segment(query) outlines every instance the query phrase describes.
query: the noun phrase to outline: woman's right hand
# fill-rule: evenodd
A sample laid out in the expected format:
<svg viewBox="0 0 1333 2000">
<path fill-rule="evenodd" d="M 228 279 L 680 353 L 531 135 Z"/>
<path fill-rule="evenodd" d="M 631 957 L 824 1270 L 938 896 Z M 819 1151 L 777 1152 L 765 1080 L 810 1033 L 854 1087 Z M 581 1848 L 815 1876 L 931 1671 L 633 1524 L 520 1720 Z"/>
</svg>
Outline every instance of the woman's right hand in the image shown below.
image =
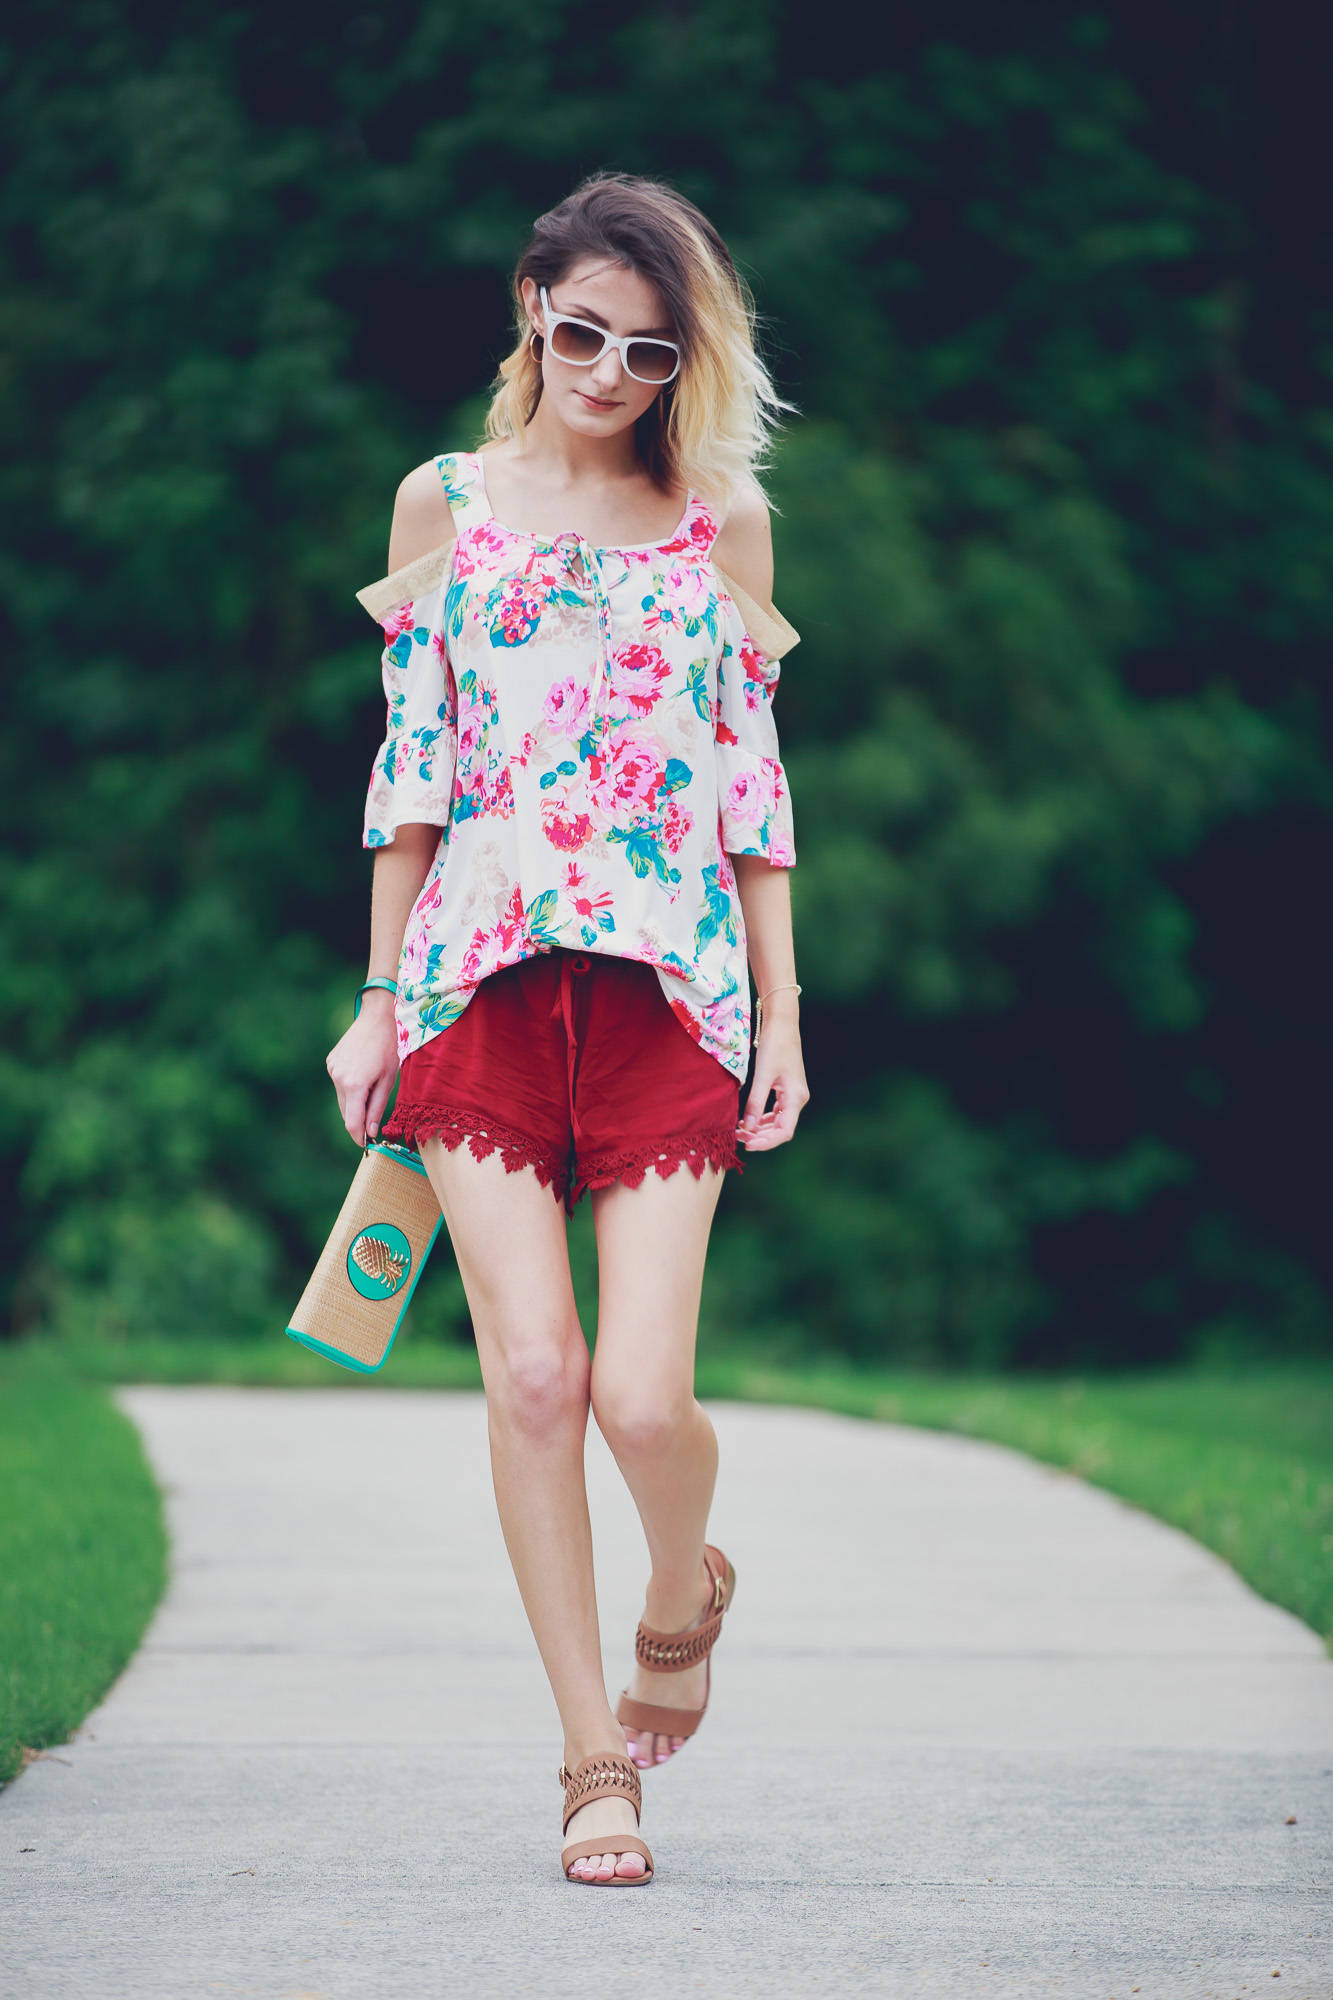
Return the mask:
<svg viewBox="0 0 1333 2000">
<path fill-rule="evenodd" d="M 399 1070 L 393 996 L 382 988 L 363 993 L 361 1013 L 327 1057 L 326 1067 L 335 1087 L 340 1111 L 348 1132 L 360 1147 L 378 1136 L 381 1120 Z"/>
</svg>

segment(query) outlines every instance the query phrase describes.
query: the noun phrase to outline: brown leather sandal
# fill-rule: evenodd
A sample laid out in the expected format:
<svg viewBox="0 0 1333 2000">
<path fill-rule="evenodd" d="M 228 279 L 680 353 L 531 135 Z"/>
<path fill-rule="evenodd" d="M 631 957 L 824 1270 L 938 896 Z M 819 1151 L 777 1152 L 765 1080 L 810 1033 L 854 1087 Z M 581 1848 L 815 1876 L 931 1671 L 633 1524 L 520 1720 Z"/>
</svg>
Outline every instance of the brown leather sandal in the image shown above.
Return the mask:
<svg viewBox="0 0 1333 2000">
<path fill-rule="evenodd" d="M 615 1717 L 628 1731 L 688 1738 L 697 1731 L 706 1713 L 711 1687 L 711 1652 L 721 1632 L 723 1617 L 733 1598 L 737 1574 L 723 1553 L 712 1545 L 705 1545 L 704 1564 L 712 1584 L 712 1594 L 704 1608 L 703 1622 L 681 1633 L 663 1634 L 638 1623 L 635 1646 L 637 1662 L 650 1673 L 681 1673 L 703 1661 L 707 1663 L 705 1700 L 699 1709 L 673 1708 L 641 1702 L 622 1692 Z"/>
<path fill-rule="evenodd" d="M 653 1879 L 654 1863 L 647 1845 L 638 1837 L 616 1833 L 571 1842 L 562 1849 L 561 1867 L 567 1881 L 598 1887 L 641 1886 Z M 634 1808 L 637 1822 L 641 1819 L 642 1792 L 639 1773 L 629 1759 L 612 1753 L 587 1757 L 570 1774 L 562 1762 L 558 1775 L 566 1794 L 562 1831 L 567 1831 L 571 1818 L 583 1807 L 599 1799 L 612 1797 L 627 1798 Z M 569 1868 L 575 1861 L 607 1853 L 638 1853 L 646 1864 L 644 1873 L 637 1876 L 614 1875 L 605 1881 L 569 1875 Z"/>
</svg>

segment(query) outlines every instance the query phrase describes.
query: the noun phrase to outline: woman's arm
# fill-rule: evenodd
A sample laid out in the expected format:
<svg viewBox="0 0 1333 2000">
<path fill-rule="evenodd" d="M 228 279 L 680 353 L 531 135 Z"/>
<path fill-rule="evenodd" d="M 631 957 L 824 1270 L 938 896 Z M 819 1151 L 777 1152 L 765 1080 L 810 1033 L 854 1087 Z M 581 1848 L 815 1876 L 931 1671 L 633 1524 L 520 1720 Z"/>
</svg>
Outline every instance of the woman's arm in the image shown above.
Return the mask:
<svg viewBox="0 0 1333 2000">
<path fill-rule="evenodd" d="M 770 1149 L 790 1139 L 809 1094 L 802 1057 L 788 870 L 771 866 L 762 856 L 732 855 L 745 924 L 748 955 L 758 996 L 764 997 L 762 1027 L 747 1106 L 737 1133 L 750 1151 Z"/>
<path fill-rule="evenodd" d="M 359 1145 L 377 1136 L 398 1068 L 393 996 L 382 988 L 363 994 L 360 1014 L 326 1059 L 346 1128 Z M 397 976 L 407 920 L 429 873 L 439 842 L 439 826 L 407 822 L 398 826 L 390 844 L 376 851 L 372 894 L 371 937 L 367 978 Z M 455 529 L 437 466 L 429 461 L 405 477 L 397 491 L 387 560 L 390 574 L 452 539 Z"/>
<path fill-rule="evenodd" d="M 377 1136 L 398 1068 L 393 995 L 381 988 L 363 994 L 360 1014 L 326 1059 L 346 1128 L 359 1146 Z M 371 940 L 367 977 L 397 977 L 406 923 L 430 870 L 439 843 L 440 829 L 434 825 L 406 824 L 399 827 L 393 844 L 376 852 L 372 893 Z"/>
<path fill-rule="evenodd" d="M 766 997 L 752 1084 L 738 1136 L 749 1150 L 768 1150 L 790 1139 L 809 1094 L 802 1059 L 788 873 L 758 855 L 731 855 L 745 923 L 748 955 L 758 995 Z M 760 493 L 741 494 L 714 543 L 715 561 L 762 607 L 772 601 L 774 570 L 769 510 Z"/>
</svg>

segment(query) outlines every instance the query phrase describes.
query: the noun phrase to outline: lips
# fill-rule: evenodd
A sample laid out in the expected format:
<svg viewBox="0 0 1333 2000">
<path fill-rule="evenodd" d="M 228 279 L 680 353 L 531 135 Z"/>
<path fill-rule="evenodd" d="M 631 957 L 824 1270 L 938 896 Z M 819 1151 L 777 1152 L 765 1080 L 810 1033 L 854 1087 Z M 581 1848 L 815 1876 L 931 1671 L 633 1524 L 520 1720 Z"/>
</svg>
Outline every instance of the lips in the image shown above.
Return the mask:
<svg viewBox="0 0 1333 2000">
<path fill-rule="evenodd" d="M 610 410 L 620 406 L 614 399 L 601 399 L 587 395 L 583 392 L 576 392 L 583 401 L 591 408 L 601 410 Z"/>
</svg>

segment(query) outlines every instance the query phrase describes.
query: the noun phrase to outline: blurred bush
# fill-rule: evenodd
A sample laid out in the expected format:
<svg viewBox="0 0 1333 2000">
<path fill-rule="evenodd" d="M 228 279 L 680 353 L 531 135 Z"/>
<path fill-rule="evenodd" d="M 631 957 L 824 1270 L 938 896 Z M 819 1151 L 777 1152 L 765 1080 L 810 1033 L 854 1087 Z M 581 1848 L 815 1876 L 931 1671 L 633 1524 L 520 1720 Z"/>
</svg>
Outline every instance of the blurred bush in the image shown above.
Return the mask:
<svg viewBox="0 0 1333 2000">
<path fill-rule="evenodd" d="M 771 0 L 617 9 L 599 0 L 503 0 L 480 15 L 432 0 L 378 7 L 15 3 L 0 24 L 0 615 L 10 694 L 0 773 L 0 1151 L 9 1324 L 89 1332 L 255 1333 L 280 1328 L 353 1166 L 322 1071 L 364 949 L 367 871 L 356 850 L 360 795 L 381 719 L 375 641 L 350 593 L 379 572 L 396 479 L 435 448 L 470 443 L 478 392 L 506 343 L 505 276 L 529 219 L 597 165 L 666 173 L 708 207 L 755 276 L 774 359 L 801 408 L 775 470 L 780 603 L 804 633 L 779 696 L 803 857 L 795 881 L 815 1098 L 800 1145 L 755 1163 L 724 1204 L 706 1309 L 714 1335 L 931 1363 L 1108 1362 L 1330 1342 L 1328 1245 L 1317 1196 L 1329 980 L 1312 911 L 1332 850 L 1324 693 L 1332 627 L 1333 425 L 1321 346 L 1333 282 L 1263 226 L 1309 196 L 1280 167 L 1239 176 L 1210 104 L 1263 123 L 1282 85 L 1191 28 L 1173 69 L 1158 15 L 948 6 L 872 19 L 837 0 L 812 41 L 807 13 Z M 466 1332 L 455 1281 L 443 1266 L 417 1317 L 443 1339 Z"/>
</svg>

